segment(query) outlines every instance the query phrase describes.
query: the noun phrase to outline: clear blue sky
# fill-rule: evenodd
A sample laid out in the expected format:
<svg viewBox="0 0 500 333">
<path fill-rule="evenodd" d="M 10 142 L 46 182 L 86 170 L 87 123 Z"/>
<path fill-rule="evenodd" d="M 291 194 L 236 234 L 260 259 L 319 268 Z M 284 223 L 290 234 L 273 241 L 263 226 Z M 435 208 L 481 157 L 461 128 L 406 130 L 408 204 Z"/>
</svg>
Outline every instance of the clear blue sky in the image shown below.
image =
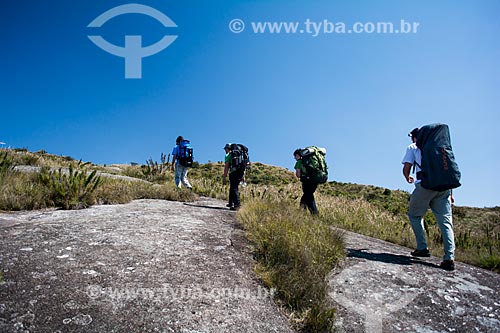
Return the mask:
<svg viewBox="0 0 500 333">
<path fill-rule="evenodd" d="M 456 190 L 456 204 L 473 206 L 499 206 L 500 162 L 497 133 L 500 119 L 500 37 L 500 1 L 455 0 L 307 1 L 256 0 L 252 1 L 137 1 L 165 13 L 178 27 L 165 27 L 153 18 L 138 14 L 127 14 L 113 18 L 99 28 L 88 28 L 89 23 L 102 13 L 128 1 L 38 0 L 2 0 L 0 4 L 0 140 L 9 146 L 40 150 L 102 164 L 143 162 L 151 156 L 158 161 L 161 152 L 170 153 L 176 137 L 181 134 L 193 142 L 196 160 L 202 162 L 223 160 L 225 142 L 240 142 L 249 146 L 252 160 L 292 169 L 294 162 L 292 153 L 295 148 L 313 145 L 326 146 L 332 180 L 412 190 L 401 175 L 401 160 L 409 140 L 407 134 L 411 129 L 428 123 L 443 122 L 450 125 L 454 150 L 463 175 L 463 186 Z M 416 34 L 321 34 L 315 37 L 306 33 L 287 34 L 253 33 L 250 22 L 304 22 L 308 19 L 315 22 L 344 22 L 348 26 L 358 22 L 419 22 Z M 178 35 L 177 39 L 161 53 L 142 59 L 142 79 L 124 79 L 124 59 L 105 52 L 91 42 L 87 35 L 100 35 L 111 43 L 124 46 L 125 35 L 141 35 L 143 46 L 154 44 L 165 35 Z M 237 35 L 229 30 L 229 23 L 236 18 L 245 21 L 246 29 Z"/>
</svg>

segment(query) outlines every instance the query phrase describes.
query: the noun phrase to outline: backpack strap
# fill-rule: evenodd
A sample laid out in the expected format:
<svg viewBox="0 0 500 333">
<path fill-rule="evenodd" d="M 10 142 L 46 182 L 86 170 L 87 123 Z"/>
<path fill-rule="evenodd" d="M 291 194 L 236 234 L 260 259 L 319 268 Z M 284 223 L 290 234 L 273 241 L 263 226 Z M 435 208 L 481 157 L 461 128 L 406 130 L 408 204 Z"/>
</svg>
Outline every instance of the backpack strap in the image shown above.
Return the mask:
<svg viewBox="0 0 500 333">
<path fill-rule="evenodd" d="M 415 161 L 414 160 L 412 173 L 415 173 L 416 171 L 416 166 L 417 166 L 421 169 L 422 169 L 420 165 L 421 164 L 419 164 Z"/>
</svg>

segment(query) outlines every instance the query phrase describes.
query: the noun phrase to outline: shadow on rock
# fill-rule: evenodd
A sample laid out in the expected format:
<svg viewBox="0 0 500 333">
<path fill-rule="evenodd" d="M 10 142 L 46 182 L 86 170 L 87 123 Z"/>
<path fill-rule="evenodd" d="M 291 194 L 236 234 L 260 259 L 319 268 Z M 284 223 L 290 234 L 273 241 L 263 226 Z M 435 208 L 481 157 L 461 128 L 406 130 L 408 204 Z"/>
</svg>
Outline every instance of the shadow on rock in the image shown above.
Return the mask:
<svg viewBox="0 0 500 333">
<path fill-rule="evenodd" d="M 397 255 L 388 253 L 375 253 L 367 252 L 363 249 L 359 250 L 355 249 L 347 249 L 348 252 L 347 257 L 351 257 L 364 259 L 368 260 L 400 265 L 408 265 L 417 264 L 421 265 L 435 268 L 439 268 L 439 266 L 435 264 L 429 262 L 423 261 L 413 257 L 401 255 Z"/>
<path fill-rule="evenodd" d="M 184 205 L 193 207 L 204 208 L 210 209 L 221 210 L 229 211 L 229 209 L 224 207 L 216 206 L 203 205 L 197 204 L 184 203 Z"/>
</svg>

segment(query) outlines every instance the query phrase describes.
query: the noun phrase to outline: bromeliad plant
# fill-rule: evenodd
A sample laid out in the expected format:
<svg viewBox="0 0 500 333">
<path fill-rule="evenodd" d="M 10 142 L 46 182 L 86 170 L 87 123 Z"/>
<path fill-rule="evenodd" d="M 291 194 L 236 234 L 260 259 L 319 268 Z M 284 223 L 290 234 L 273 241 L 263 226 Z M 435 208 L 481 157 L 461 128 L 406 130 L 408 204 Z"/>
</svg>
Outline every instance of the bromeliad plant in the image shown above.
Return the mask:
<svg viewBox="0 0 500 333">
<path fill-rule="evenodd" d="M 75 168 L 71 163 L 68 169 L 59 168 L 58 170 L 51 170 L 47 168 L 42 168 L 38 178 L 41 183 L 48 187 L 51 191 L 51 196 L 55 206 L 65 209 L 79 209 L 88 207 L 93 204 L 94 199 L 92 194 L 97 188 L 101 182 L 101 178 L 97 175 L 97 171 L 88 172 L 85 167 L 90 163 L 83 163 L 79 161 Z"/>
<path fill-rule="evenodd" d="M 1 184 L 3 180 L 8 171 L 10 170 L 12 166 L 12 162 L 10 158 L 9 157 L 7 152 L 3 152 L 5 153 L 0 154 L 0 182 Z"/>
<path fill-rule="evenodd" d="M 161 162 L 159 163 L 151 158 L 145 162 L 147 164 L 142 166 L 141 169 L 143 176 L 143 178 L 149 181 L 161 180 L 162 176 L 164 176 L 168 168 L 170 157 L 168 154 L 168 160 L 166 155 L 162 152 L 160 158 Z"/>
</svg>

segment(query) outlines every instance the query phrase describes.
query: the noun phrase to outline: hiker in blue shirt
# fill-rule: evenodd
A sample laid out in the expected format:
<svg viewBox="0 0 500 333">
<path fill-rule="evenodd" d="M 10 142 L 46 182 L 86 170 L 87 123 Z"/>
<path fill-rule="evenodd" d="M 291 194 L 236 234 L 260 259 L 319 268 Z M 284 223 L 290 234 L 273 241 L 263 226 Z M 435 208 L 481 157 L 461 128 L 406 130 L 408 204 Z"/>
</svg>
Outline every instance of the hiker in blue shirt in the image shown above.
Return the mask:
<svg viewBox="0 0 500 333">
<path fill-rule="evenodd" d="M 427 245 L 424 226 L 424 217 L 428 208 L 430 207 L 435 217 L 442 234 L 444 249 L 444 257 L 440 267 L 451 271 L 455 269 L 454 260 L 454 252 L 455 248 L 452 218 L 452 208 L 453 198 L 451 190 L 437 191 L 424 188 L 420 183 L 419 177 L 416 179 L 410 175 L 412 167 L 415 165 L 415 171 L 420 172 L 420 167 L 422 159 L 422 155 L 421 151 L 416 145 L 419 128 L 415 128 L 409 135 L 411 137 L 412 143 L 407 148 L 403 161 L 403 174 L 408 183 L 415 184 L 415 189 L 411 195 L 408 216 L 416 239 L 417 249 L 411 253 L 412 256 L 419 257 L 430 257 L 431 255 Z"/>
<path fill-rule="evenodd" d="M 188 168 L 187 166 L 181 165 L 180 160 L 180 143 L 185 140 L 182 136 L 178 136 L 176 140 L 176 144 L 172 152 L 172 171 L 175 171 L 175 183 L 177 187 L 181 188 L 182 184 L 187 188 L 191 189 L 192 187 L 187 178 Z"/>
</svg>

